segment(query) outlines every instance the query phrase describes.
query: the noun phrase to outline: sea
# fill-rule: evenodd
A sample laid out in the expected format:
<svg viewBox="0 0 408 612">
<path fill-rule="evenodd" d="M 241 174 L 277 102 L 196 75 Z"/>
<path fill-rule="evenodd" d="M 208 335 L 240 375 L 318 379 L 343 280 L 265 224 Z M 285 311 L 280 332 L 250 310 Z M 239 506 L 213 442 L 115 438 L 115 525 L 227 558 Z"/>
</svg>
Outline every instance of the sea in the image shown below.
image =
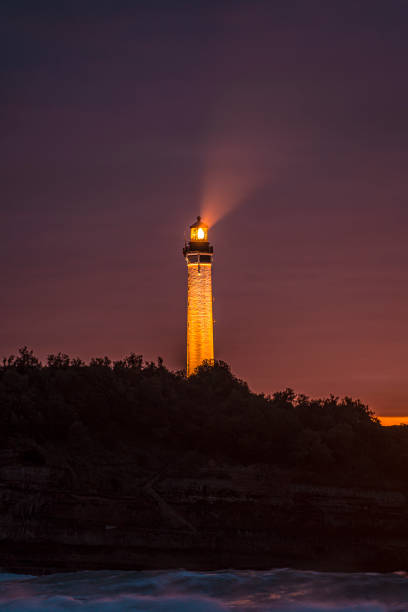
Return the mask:
<svg viewBox="0 0 408 612">
<path fill-rule="evenodd" d="M 181 569 L 172 571 L 85 571 L 37 576 L 6 573 L 0 573 L 0 610 L 18 612 L 64 612 L 74 610 L 78 612 L 218 612 L 222 611 L 327 612 L 408 612 L 408 574 L 401 572 L 384 574 L 374 573 L 331 573 L 285 569 L 277 569 L 266 571 L 239 571 L 231 570 L 204 572 L 187 571 Z"/>
</svg>

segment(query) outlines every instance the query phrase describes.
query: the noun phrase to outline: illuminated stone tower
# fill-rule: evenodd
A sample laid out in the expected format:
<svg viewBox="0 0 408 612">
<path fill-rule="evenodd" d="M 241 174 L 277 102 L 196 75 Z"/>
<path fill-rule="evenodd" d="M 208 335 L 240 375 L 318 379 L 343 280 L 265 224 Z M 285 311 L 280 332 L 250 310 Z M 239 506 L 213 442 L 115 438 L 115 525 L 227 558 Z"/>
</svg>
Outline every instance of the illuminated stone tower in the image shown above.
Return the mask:
<svg viewBox="0 0 408 612">
<path fill-rule="evenodd" d="M 201 221 L 201 217 L 197 217 L 197 222 L 190 226 L 190 240 L 185 246 L 183 250 L 187 265 L 188 273 L 187 337 L 187 374 L 189 377 L 204 360 L 214 360 L 213 330 L 212 269 L 213 248 L 208 241 L 208 226 Z"/>
</svg>

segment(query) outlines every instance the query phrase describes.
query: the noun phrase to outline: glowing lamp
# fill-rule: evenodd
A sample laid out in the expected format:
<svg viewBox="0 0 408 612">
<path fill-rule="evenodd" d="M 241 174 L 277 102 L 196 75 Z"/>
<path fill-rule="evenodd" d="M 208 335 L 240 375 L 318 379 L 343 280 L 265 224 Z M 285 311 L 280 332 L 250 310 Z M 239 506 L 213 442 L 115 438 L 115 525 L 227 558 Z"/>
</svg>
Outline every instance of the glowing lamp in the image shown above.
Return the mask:
<svg viewBox="0 0 408 612">
<path fill-rule="evenodd" d="M 198 215 L 197 220 L 194 224 L 190 226 L 190 239 L 192 242 L 201 241 L 208 241 L 208 226 L 202 222 L 200 215 L 199 217 Z"/>
</svg>

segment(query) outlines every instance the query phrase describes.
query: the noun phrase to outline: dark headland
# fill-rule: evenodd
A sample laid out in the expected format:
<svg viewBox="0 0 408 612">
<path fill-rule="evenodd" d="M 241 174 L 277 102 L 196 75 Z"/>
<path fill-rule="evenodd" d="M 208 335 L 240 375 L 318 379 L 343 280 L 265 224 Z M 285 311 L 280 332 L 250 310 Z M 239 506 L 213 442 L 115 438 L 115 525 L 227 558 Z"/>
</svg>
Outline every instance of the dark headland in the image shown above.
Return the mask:
<svg viewBox="0 0 408 612">
<path fill-rule="evenodd" d="M 17 356 L 4 360 L 0 372 L 0 568 L 11 571 L 38 572 L 90 569 L 161 569 L 179 567 L 194 569 L 297 567 L 306 569 L 379 571 L 408 570 L 408 426 L 383 428 L 368 407 L 350 398 L 311 399 L 287 389 L 269 397 L 254 393 L 221 362 L 203 366 L 189 379 L 181 372 L 170 372 L 159 359 L 157 363 L 145 362 L 134 354 L 119 362 L 96 358 L 88 364 L 61 354 L 49 357 L 43 365 L 25 348 Z"/>
</svg>

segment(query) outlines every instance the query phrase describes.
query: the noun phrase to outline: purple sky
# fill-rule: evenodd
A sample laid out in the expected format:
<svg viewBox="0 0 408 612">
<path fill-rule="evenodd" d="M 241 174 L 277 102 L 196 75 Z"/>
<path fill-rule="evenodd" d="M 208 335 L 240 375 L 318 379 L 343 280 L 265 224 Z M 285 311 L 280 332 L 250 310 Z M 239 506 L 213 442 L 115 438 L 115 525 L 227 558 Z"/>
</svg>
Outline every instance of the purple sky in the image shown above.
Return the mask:
<svg viewBox="0 0 408 612">
<path fill-rule="evenodd" d="M 336 394 L 358 396 L 382 415 L 408 415 L 408 252 L 407 248 L 408 200 L 408 3 L 404 1 L 252 1 L 136 2 L 89 0 L 85 2 L 3 2 L 0 11 L 1 239 L 0 353 L 5 356 L 26 343 L 41 357 L 58 350 L 84 358 L 107 355 L 117 359 L 133 350 L 151 360 L 161 354 L 170 368 L 185 368 L 186 267 L 181 252 L 186 228 L 200 212 L 212 226 L 209 235 L 215 250 L 214 280 L 216 357 L 225 360 L 254 390 L 268 393 L 288 386 L 310 395 Z"/>
</svg>

